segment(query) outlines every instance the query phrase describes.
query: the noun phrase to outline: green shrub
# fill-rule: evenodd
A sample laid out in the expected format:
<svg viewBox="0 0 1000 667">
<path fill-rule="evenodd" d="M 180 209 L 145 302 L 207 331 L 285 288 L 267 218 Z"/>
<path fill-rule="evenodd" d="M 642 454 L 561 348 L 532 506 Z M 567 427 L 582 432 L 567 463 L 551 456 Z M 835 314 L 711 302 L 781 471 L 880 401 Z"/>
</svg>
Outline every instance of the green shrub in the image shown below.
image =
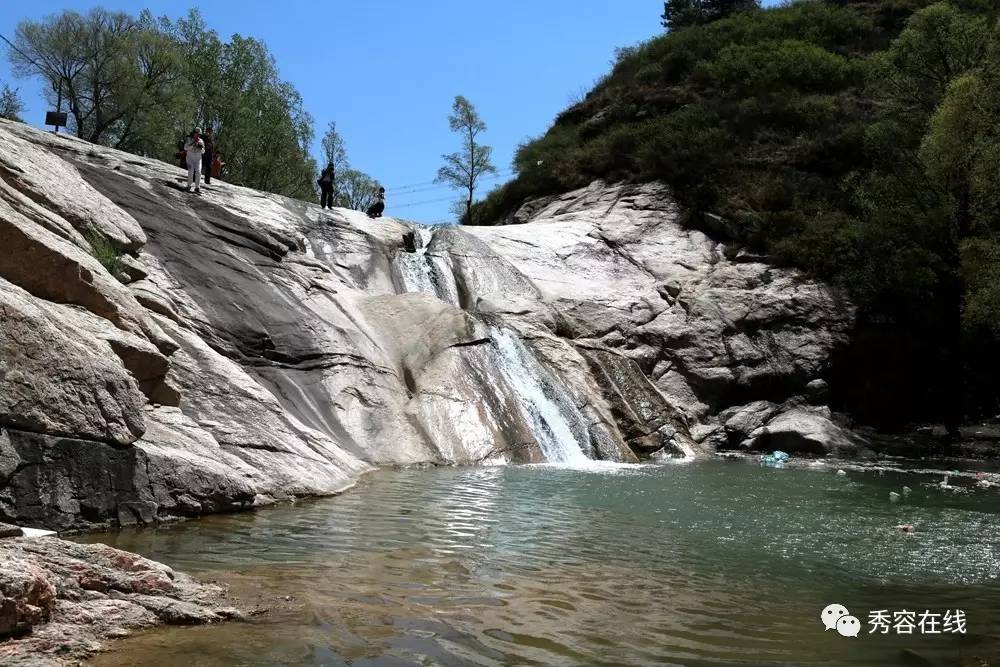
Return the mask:
<svg viewBox="0 0 1000 667">
<path fill-rule="evenodd" d="M 122 254 L 119 250 L 106 236 L 95 230 L 91 230 L 85 233 L 85 237 L 91 247 L 92 254 L 109 273 L 117 279 L 123 272 L 125 267 L 121 260 Z"/>
</svg>

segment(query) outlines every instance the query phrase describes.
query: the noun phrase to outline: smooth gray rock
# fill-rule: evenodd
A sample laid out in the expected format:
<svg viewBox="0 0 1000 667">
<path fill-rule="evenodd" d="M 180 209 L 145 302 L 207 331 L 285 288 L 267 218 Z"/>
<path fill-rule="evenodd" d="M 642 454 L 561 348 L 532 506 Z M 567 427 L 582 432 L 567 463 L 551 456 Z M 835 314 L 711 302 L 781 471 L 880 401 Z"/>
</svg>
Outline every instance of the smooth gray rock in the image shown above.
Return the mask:
<svg viewBox="0 0 1000 667">
<path fill-rule="evenodd" d="M 677 223 L 678 211 L 665 188 L 658 186 L 609 186 L 598 183 L 547 202 L 525 225 L 465 228 L 530 281 L 542 301 L 559 312 L 561 335 L 615 347 L 634 359 L 673 403 L 699 419 L 763 393 L 783 399 L 804 393 L 807 382 L 827 367 L 832 349 L 845 342 L 853 321 L 854 307 L 839 293 L 792 270 L 775 268 L 745 256 L 738 262 L 726 260 L 724 249 L 700 232 L 684 228 Z M 490 291 L 495 302 L 519 293 L 516 281 Z"/>
<path fill-rule="evenodd" d="M 828 455 L 840 458 L 871 457 L 873 454 L 865 441 L 858 436 L 838 426 L 832 421 L 828 410 L 821 408 L 798 407 L 783 412 L 752 433 L 746 445 L 751 449 L 763 451 L 780 450 L 793 454 Z"/>
<path fill-rule="evenodd" d="M 853 309 L 828 287 L 746 256 L 729 262 L 726 247 L 678 224 L 676 207 L 663 187 L 600 185 L 525 205 L 515 225 L 487 228 L 425 228 L 386 217 L 374 222 L 361 213 L 320 207 L 220 182 L 196 197 L 182 191 L 185 175 L 178 167 L 0 121 L 0 138 L 13 147 L 0 163 L 0 240 L 19 250 L 0 261 L 0 518 L 60 529 L 120 525 L 254 507 L 301 495 L 338 493 L 377 464 L 571 461 L 590 458 L 632 462 L 653 455 L 703 455 L 738 431 L 744 440 L 759 426 L 751 414 L 738 429 L 720 426 L 716 413 L 764 398 L 776 405 L 806 392 L 806 382 L 823 374 L 831 352 L 850 328 Z M 140 260 L 124 259 L 131 284 L 123 285 L 93 258 L 86 235 L 98 231 Z"/>
<path fill-rule="evenodd" d="M 116 345 L 124 355 L 134 350 L 137 358 L 143 355 L 164 360 L 159 373 L 150 370 L 141 380 L 147 382 L 162 381 L 167 363 L 151 344 L 116 328 L 107 321 L 88 312 L 33 298 L 30 294 L 0 278 L 0 425 L 52 435 L 68 436 L 118 444 L 131 444 L 145 431 L 142 409 L 146 399 L 139 386 L 140 380 L 133 375 L 115 352 Z"/>
</svg>

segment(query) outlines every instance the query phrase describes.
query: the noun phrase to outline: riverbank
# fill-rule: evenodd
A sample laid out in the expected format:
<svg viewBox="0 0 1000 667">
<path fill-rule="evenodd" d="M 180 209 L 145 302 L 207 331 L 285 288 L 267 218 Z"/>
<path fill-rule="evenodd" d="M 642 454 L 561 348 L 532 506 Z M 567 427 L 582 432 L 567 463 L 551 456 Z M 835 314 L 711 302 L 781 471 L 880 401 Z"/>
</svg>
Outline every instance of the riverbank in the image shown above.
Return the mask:
<svg viewBox="0 0 1000 667">
<path fill-rule="evenodd" d="M 0 664 L 39 667 L 74 665 L 105 648 L 109 640 L 127 637 L 137 630 L 158 625 L 200 625 L 243 618 L 243 613 L 232 605 L 225 586 L 202 583 L 163 564 L 101 544 L 80 544 L 53 537 L 13 537 L 0 540 Z"/>
</svg>

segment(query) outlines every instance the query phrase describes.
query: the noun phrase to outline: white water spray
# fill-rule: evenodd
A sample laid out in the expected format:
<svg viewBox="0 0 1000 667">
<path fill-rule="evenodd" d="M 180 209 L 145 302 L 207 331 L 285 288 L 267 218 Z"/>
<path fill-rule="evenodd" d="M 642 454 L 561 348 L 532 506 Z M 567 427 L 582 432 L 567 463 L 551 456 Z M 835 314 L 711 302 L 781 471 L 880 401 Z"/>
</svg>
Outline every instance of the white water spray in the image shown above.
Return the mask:
<svg viewBox="0 0 1000 667">
<path fill-rule="evenodd" d="M 423 226 L 416 226 L 414 236 L 415 252 L 401 252 L 396 256 L 404 291 L 409 292 L 427 293 L 454 305 L 459 303 L 458 294 L 451 268 L 444 258 L 428 255 L 427 250 L 435 232 Z"/>
<path fill-rule="evenodd" d="M 574 433 L 570 420 L 557 401 L 552 398 L 546 390 L 545 371 L 534 355 L 517 336 L 507 330 L 491 326 L 490 332 L 499 352 L 499 369 L 508 385 L 513 391 L 526 421 L 530 426 L 542 452 L 548 462 L 557 463 L 581 464 L 590 461 Z"/>
</svg>

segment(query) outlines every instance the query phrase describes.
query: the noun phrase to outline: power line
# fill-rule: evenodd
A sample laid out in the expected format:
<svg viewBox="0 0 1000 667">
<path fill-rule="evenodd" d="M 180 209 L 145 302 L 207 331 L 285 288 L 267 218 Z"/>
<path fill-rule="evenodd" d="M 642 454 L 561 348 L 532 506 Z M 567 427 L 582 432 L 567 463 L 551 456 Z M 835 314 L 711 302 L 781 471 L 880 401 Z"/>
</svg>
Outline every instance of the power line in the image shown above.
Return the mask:
<svg viewBox="0 0 1000 667">
<path fill-rule="evenodd" d="M 29 61 L 32 64 L 42 69 L 40 65 L 34 61 L 31 57 L 26 54 L 16 46 L 7 38 L 2 34 L 0 34 L 0 39 L 7 43 L 10 48 L 16 51 Z"/>
<path fill-rule="evenodd" d="M 386 192 L 400 195 L 432 190 L 452 186 L 445 184 L 440 184 L 435 181 L 428 182 L 392 188 L 386 188 Z M 517 172 L 515 169 L 508 169 L 483 178 L 482 180 L 493 180 L 510 176 Z"/>
<path fill-rule="evenodd" d="M 387 195 L 404 198 L 411 195 L 419 194 L 447 189 L 453 189 L 454 186 L 447 184 L 442 184 L 437 186 L 404 192 L 399 192 L 387 191 Z M 491 177 L 481 179 L 481 182 L 489 183 L 507 178 L 509 178 L 509 175 L 499 174 Z"/>
<path fill-rule="evenodd" d="M 432 200 L 427 200 L 418 202 L 414 202 L 406 204 L 396 206 L 396 205 L 391 206 L 392 209 L 397 209 L 410 208 L 418 206 L 423 205 L 434 203 L 438 203 L 446 201 L 452 201 L 456 198 L 450 196 L 450 197 L 441 198 Z"/>
</svg>

